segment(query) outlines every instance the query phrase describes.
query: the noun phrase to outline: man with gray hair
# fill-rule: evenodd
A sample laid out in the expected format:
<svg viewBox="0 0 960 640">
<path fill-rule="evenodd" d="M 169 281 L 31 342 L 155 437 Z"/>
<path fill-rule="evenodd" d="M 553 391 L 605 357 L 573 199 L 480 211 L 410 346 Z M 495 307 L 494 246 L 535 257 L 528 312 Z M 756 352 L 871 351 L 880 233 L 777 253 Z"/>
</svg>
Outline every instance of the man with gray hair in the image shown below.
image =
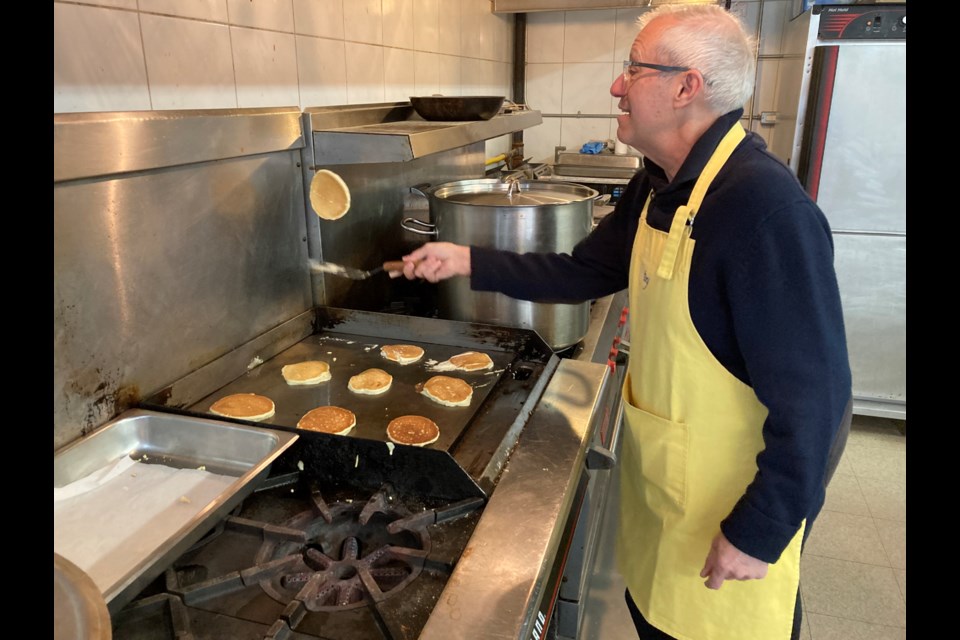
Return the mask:
<svg viewBox="0 0 960 640">
<path fill-rule="evenodd" d="M 756 54 L 750 37 L 733 15 L 714 5 L 668 5 L 644 15 L 623 72 L 613 83 L 610 94 L 619 98 L 618 137 L 644 154 L 644 168 L 632 179 L 616 207 L 570 254 L 519 254 L 486 248 L 430 242 L 405 257 L 404 276 L 431 281 L 469 275 L 472 289 L 498 291 L 524 300 L 583 301 L 629 289 L 631 355 L 625 382 L 617 563 L 627 585 L 626 600 L 641 638 L 680 638 L 688 640 L 785 640 L 800 634 L 799 575 L 801 546 L 824 502 L 826 485 L 842 451 L 850 422 L 851 380 L 830 228 L 823 214 L 784 164 L 767 152 L 763 139 L 741 127 L 742 106 L 752 94 Z"/>
</svg>

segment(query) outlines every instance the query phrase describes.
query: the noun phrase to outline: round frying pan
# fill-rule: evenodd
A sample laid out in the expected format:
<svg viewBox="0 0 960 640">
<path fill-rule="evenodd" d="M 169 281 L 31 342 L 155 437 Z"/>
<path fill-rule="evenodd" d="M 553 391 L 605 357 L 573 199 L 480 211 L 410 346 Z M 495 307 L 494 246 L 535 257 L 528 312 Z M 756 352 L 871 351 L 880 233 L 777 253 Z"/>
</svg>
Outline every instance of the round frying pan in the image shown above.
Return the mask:
<svg viewBox="0 0 960 640">
<path fill-rule="evenodd" d="M 423 96 L 421 97 L 410 97 L 411 104 L 416 112 L 425 120 L 441 121 L 488 120 L 496 115 L 500 110 L 505 99 L 504 96 Z"/>
</svg>

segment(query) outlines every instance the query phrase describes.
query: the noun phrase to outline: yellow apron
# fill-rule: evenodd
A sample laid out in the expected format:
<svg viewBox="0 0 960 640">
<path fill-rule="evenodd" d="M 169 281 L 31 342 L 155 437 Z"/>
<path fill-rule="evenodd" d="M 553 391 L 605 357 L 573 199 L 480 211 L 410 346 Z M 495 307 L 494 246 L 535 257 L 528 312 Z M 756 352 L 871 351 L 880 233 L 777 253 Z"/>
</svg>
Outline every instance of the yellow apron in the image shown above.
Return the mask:
<svg viewBox="0 0 960 640">
<path fill-rule="evenodd" d="M 761 431 L 767 412 L 751 388 L 729 373 L 709 351 L 693 324 L 688 305 L 688 282 L 695 241 L 690 238 L 693 220 L 711 182 L 745 134 L 739 122 L 724 137 L 696 183 L 687 205 L 677 208 L 669 234 L 652 228 L 645 222 L 650 199 L 645 204 L 634 243 L 630 270 L 629 293 L 631 356 L 624 386 L 625 424 L 621 457 L 621 493 L 617 556 L 627 586 L 640 611 L 652 625 L 681 640 L 785 640 L 790 637 L 799 578 L 802 527 L 763 580 L 725 581 L 719 590 L 708 589 L 699 575 L 722 519 L 728 515 L 757 472 L 756 455 L 764 448 Z"/>
</svg>

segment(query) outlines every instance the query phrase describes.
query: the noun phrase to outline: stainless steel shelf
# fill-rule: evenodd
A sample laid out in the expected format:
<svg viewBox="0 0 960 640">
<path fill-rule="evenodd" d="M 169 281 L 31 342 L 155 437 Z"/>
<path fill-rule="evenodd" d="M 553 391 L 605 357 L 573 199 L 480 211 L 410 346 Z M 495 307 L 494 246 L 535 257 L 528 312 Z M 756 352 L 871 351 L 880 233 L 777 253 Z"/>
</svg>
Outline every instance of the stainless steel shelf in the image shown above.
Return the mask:
<svg viewBox="0 0 960 640">
<path fill-rule="evenodd" d="M 625 177 L 613 177 L 606 175 L 589 175 L 585 174 L 579 175 L 565 175 L 554 174 L 539 176 L 538 180 L 549 182 L 564 182 L 596 184 L 625 185 L 629 184 L 631 178 Z"/>
<path fill-rule="evenodd" d="M 304 110 L 305 129 L 312 133 L 315 164 L 322 165 L 376 163 L 406 161 L 519 131 L 543 123 L 540 111 L 526 110 L 500 114 L 488 120 L 449 122 L 425 121 L 417 115 L 409 102 L 311 108 Z"/>
</svg>

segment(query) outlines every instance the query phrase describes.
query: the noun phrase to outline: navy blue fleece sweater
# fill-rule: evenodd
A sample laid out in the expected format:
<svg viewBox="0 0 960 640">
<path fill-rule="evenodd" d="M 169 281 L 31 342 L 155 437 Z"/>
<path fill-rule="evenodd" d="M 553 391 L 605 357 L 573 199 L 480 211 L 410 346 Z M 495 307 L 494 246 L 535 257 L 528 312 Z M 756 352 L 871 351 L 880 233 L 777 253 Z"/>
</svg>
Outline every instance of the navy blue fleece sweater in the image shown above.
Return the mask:
<svg viewBox="0 0 960 640">
<path fill-rule="evenodd" d="M 688 296 L 693 323 L 711 352 L 732 374 L 752 388 L 769 413 L 763 427 L 764 448 L 757 456 L 758 473 L 730 514 L 720 524 L 725 536 L 740 550 L 768 562 L 776 561 L 805 518 L 811 523 L 823 505 L 828 452 L 851 394 L 851 379 L 839 293 L 833 263 L 833 243 L 827 219 L 786 166 L 768 152 L 762 138 L 749 132 L 710 186 L 691 232 L 697 244 L 692 261 Z M 524 300 L 580 301 L 598 298 L 627 288 L 632 245 L 644 200 L 654 190 L 647 222 L 656 229 L 668 231 L 676 208 L 687 202 L 694 183 L 724 134 L 743 115 L 740 109 L 719 118 L 694 147 L 671 183 L 662 169 L 648 160 L 629 184 L 616 207 L 570 254 L 519 254 L 471 246 L 472 289 L 496 291 Z"/>
</svg>

